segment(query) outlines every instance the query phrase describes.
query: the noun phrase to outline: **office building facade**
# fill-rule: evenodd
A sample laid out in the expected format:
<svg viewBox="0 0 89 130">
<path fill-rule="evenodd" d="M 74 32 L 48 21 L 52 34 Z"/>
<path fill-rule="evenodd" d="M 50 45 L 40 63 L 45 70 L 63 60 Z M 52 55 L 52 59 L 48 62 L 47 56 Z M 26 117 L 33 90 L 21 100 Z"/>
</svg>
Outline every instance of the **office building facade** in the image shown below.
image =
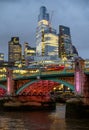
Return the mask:
<svg viewBox="0 0 89 130">
<path fill-rule="evenodd" d="M 52 58 L 55 59 L 58 57 L 58 36 L 56 32 L 56 30 L 51 28 L 51 31 L 50 28 L 49 28 L 46 30 L 45 30 L 44 34 L 45 32 L 44 37 L 44 46 L 45 44 L 44 49 L 44 55 L 47 56 L 49 56 L 52 60 Z"/>
<path fill-rule="evenodd" d="M 12 36 L 11 41 L 8 42 L 8 61 L 10 62 L 14 62 L 21 61 L 22 55 L 22 47 L 20 43 L 19 42 L 19 37 L 13 37 Z"/>
<path fill-rule="evenodd" d="M 29 44 L 28 43 L 24 43 L 24 56 L 25 60 L 32 61 L 34 60 L 34 56 L 36 55 L 36 48 L 34 47 L 29 46 Z"/>
<path fill-rule="evenodd" d="M 63 58 L 70 59 L 76 59 L 74 58 L 78 57 L 78 52 L 76 48 L 72 43 L 70 31 L 70 28 L 62 25 L 60 25 L 59 28 L 59 46 L 58 44 L 59 48 L 58 50 L 59 54 L 59 56 L 62 60 Z"/>
<path fill-rule="evenodd" d="M 69 58 L 73 53 L 72 44 L 70 30 L 70 28 L 65 26 L 60 25 L 59 28 L 59 56 L 61 59 L 65 58 Z"/>
</svg>

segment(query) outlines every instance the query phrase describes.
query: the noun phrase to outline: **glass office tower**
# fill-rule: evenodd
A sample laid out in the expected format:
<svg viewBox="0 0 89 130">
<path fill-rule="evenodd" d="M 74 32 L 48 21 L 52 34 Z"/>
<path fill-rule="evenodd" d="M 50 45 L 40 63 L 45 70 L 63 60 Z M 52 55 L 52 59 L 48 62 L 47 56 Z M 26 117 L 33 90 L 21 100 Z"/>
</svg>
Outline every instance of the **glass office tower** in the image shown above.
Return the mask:
<svg viewBox="0 0 89 130">
<path fill-rule="evenodd" d="M 69 58 L 73 53 L 72 44 L 70 32 L 70 28 L 65 26 L 60 25 L 59 28 L 59 56 L 61 59 L 65 58 Z"/>
<path fill-rule="evenodd" d="M 73 59 L 77 57 L 78 57 L 78 53 L 76 48 L 75 47 L 72 43 L 71 39 L 70 28 L 62 25 L 60 25 L 59 28 L 59 56 L 62 60 L 64 58 L 69 59 Z"/>
<path fill-rule="evenodd" d="M 52 28 L 50 28 L 50 22 L 49 13 L 48 15 L 46 7 L 42 6 L 40 9 L 40 13 L 38 17 L 38 25 L 36 31 L 36 55 L 39 56 L 50 56 L 55 55 L 53 56 L 57 55 L 58 57 L 58 37 L 56 33 L 56 30 Z"/>
<path fill-rule="evenodd" d="M 55 59 L 58 57 L 58 35 L 56 34 L 56 30 L 51 28 L 51 31 L 49 27 L 46 31 L 45 29 L 44 42 L 45 47 L 44 51 L 45 49 L 44 54 L 46 56 L 50 56 L 51 58 L 52 60 L 52 58 Z"/>
</svg>

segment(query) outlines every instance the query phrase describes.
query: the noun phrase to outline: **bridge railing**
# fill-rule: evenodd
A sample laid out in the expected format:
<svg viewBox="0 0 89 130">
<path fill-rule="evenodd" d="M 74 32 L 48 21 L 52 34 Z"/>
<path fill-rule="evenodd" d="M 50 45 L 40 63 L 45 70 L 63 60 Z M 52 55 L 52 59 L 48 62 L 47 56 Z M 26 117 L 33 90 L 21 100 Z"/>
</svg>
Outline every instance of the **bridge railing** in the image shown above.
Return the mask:
<svg viewBox="0 0 89 130">
<path fill-rule="evenodd" d="M 43 71 L 40 69 L 36 71 L 33 71 L 33 73 L 29 70 L 25 69 L 23 73 L 23 68 L 21 71 L 21 69 L 16 72 L 14 72 L 12 76 L 14 79 L 17 78 L 31 77 L 34 77 L 47 75 L 60 74 L 58 75 L 63 74 L 69 74 L 74 73 L 74 69 L 67 69 L 65 68 L 64 70 L 60 70 L 50 71 Z M 0 81 L 5 81 L 6 79 L 6 72 L 2 73 L 1 73 L 0 77 Z M 89 68 L 87 68 L 85 69 L 84 70 L 85 73 L 89 73 Z"/>
<path fill-rule="evenodd" d="M 13 78 L 15 79 L 16 78 L 27 78 L 25 77 L 30 78 L 38 78 L 36 77 L 40 76 L 38 77 L 43 76 L 56 75 L 63 75 L 61 74 L 65 75 L 69 74 L 73 74 L 73 71 L 68 71 L 70 72 L 66 71 L 66 69 L 62 71 L 41 71 L 34 73 L 29 73 L 29 72 L 23 75 L 21 74 L 13 74 Z"/>
<path fill-rule="evenodd" d="M 69 70 L 65 69 L 61 71 L 62 70 L 48 71 L 41 71 L 40 68 L 38 72 L 37 70 L 35 73 L 35 70 L 32 74 L 29 70 L 26 70 L 23 74 L 20 69 L 20 72 L 19 70 L 17 74 L 17 72 L 12 73 L 12 76 L 15 80 L 15 78 L 19 78 L 30 77 L 28 76 L 32 77 L 35 76 L 33 77 L 40 76 L 48 75 L 59 74 L 67 74 L 75 72 L 73 70 Z M 6 76 L 5 72 L 1 78 L 0 76 L 0 81 L 6 80 Z"/>
</svg>

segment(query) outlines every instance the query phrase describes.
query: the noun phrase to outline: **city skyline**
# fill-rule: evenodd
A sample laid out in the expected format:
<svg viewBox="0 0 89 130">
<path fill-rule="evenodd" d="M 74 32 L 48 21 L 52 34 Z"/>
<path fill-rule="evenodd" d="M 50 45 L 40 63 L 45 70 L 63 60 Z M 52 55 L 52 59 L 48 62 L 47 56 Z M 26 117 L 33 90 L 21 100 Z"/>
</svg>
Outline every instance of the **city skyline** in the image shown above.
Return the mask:
<svg viewBox="0 0 89 130">
<path fill-rule="evenodd" d="M 48 11 L 50 14 L 50 16 L 53 12 L 52 19 L 52 27 L 56 29 L 58 34 L 59 32 L 59 25 L 62 25 L 70 27 L 70 30 L 72 38 L 72 42 L 74 46 L 76 46 L 77 49 L 79 53 L 79 56 L 86 59 L 87 58 L 89 58 L 88 54 L 89 44 L 89 39 L 88 35 L 89 31 L 88 14 L 89 11 L 88 6 L 89 2 L 86 0 L 66 0 L 65 2 L 60 0 L 58 0 L 55 2 L 52 0 L 38 0 L 40 1 L 32 0 L 13 0 L 15 1 L 9 0 L 0 0 L 0 19 L 1 17 L 0 24 L 0 31 L 1 29 L 0 38 L 0 43 L 1 49 L 0 47 L 0 52 L 5 54 L 5 59 L 7 59 L 8 51 L 8 43 L 12 37 L 18 36 L 20 38 L 20 42 L 23 46 L 24 42 L 28 42 L 30 45 L 34 47 L 36 45 L 35 42 L 36 29 L 38 20 L 38 16 L 40 7 L 43 6 L 47 7 Z"/>
</svg>

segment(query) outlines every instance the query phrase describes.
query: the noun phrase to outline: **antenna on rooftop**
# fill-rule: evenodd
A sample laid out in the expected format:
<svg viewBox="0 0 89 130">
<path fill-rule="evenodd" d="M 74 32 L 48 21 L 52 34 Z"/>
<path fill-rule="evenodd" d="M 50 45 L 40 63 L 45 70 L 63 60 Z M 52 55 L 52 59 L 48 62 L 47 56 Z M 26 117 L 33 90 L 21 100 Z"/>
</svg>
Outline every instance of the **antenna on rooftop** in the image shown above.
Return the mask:
<svg viewBox="0 0 89 130">
<path fill-rule="evenodd" d="M 49 28 L 51 32 L 52 26 L 52 20 L 54 11 L 52 10 L 50 15 L 49 22 Z"/>
</svg>

